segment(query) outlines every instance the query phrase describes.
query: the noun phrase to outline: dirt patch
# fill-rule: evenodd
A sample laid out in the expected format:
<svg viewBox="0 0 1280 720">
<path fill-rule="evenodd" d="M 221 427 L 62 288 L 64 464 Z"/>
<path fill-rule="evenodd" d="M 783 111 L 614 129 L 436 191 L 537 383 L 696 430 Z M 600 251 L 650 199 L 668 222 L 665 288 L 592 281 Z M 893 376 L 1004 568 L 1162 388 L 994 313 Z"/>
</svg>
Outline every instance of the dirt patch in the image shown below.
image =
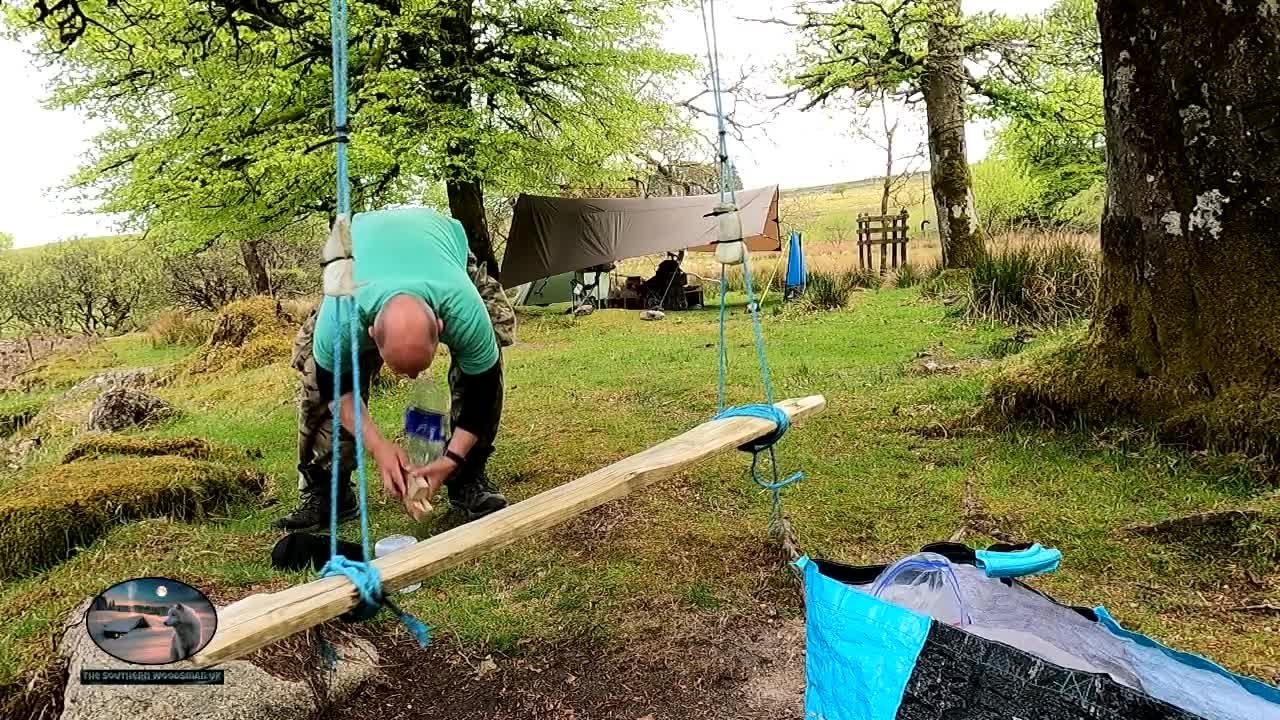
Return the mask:
<svg viewBox="0 0 1280 720">
<path fill-rule="evenodd" d="M 564 523 L 553 529 L 550 535 L 551 541 L 586 552 L 602 543 L 606 543 L 620 531 L 629 525 L 636 516 L 636 498 L 625 498 L 595 508 Z"/>
<path fill-rule="evenodd" d="M 951 358 L 941 347 L 934 347 L 916 354 L 916 358 L 906 366 L 906 373 L 910 375 L 957 375 L 991 365 L 991 360 L 980 358 Z"/>
<path fill-rule="evenodd" d="M 324 716 L 336 720 L 403 720 L 423 718 L 504 720 L 522 718 L 615 718 L 621 720 L 714 719 L 718 718 L 783 720 L 803 717 L 804 663 L 802 622 L 778 622 L 726 628 L 712 636 L 701 635 L 616 647 L 586 644 L 532 651 L 515 658 L 470 656 L 445 639 L 424 650 L 406 640 L 380 639 L 376 644 L 384 666 L 382 675 L 355 694 L 350 700 L 328 710 Z"/>
<path fill-rule="evenodd" d="M 60 351 L 86 347 L 97 342 L 96 338 L 33 335 L 21 338 L 0 340 L 0 391 L 15 384 L 16 380 L 27 368 L 46 357 Z"/>
</svg>

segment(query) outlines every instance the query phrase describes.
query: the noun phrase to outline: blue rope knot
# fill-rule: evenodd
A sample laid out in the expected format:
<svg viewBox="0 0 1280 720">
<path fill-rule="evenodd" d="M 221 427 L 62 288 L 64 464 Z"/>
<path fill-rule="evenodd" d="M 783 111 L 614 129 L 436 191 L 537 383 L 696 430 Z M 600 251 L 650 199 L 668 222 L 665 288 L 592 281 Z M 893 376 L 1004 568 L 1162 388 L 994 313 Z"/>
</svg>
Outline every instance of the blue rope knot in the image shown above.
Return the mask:
<svg viewBox="0 0 1280 720">
<path fill-rule="evenodd" d="M 750 417 L 773 422 L 776 426 L 770 433 L 740 446 L 742 450 L 756 453 L 770 448 L 781 440 L 790 427 L 790 420 L 786 412 L 772 404 L 760 403 L 727 408 L 718 413 L 713 419 L 722 419 L 736 417 Z"/>
<path fill-rule="evenodd" d="M 775 449 L 776 443 L 780 441 L 790 427 L 790 417 L 782 410 L 771 404 L 752 404 L 728 408 L 717 414 L 713 419 L 722 419 L 736 417 L 751 417 L 773 422 L 775 426 L 773 431 L 757 439 L 739 446 L 740 450 L 751 452 L 753 456 L 750 471 L 751 478 L 759 486 L 771 493 L 771 506 L 770 527 L 775 530 L 781 527 L 782 514 L 781 503 L 781 490 L 803 478 L 803 472 L 797 471 L 784 479 L 780 479 Z M 769 456 L 772 481 L 766 480 L 759 468 L 761 454 L 766 452 Z"/>
<path fill-rule="evenodd" d="M 382 588 L 380 573 L 377 568 L 368 562 L 354 561 L 340 555 L 330 558 L 321 571 L 321 577 L 340 575 L 347 577 L 357 589 L 361 602 L 344 616 L 353 621 L 364 621 L 375 617 L 383 607 L 391 609 L 414 637 L 421 647 L 427 647 L 430 639 L 429 630 L 425 624 L 403 610 L 385 595 Z"/>
</svg>

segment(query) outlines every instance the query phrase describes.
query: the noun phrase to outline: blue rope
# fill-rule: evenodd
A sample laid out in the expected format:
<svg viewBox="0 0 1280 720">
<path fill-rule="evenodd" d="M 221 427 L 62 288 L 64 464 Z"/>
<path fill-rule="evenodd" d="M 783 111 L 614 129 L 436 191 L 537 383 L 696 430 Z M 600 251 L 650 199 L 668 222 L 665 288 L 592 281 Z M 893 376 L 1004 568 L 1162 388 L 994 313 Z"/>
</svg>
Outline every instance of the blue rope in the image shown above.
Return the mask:
<svg viewBox="0 0 1280 720">
<path fill-rule="evenodd" d="M 715 19 L 714 0 L 709 0 L 710 8 L 708 12 L 708 0 L 704 0 L 700 5 L 704 28 L 704 36 L 706 40 L 710 79 L 718 126 L 718 139 L 720 182 L 719 189 L 721 203 L 728 201 L 736 204 L 736 192 L 732 178 L 732 168 L 727 149 L 727 133 L 726 116 L 723 110 L 723 105 L 719 70 L 718 37 L 716 32 Z"/>
<path fill-rule="evenodd" d="M 330 558 L 321 571 L 321 577 L 340 575 L 347 577 L 357 589 L 361 602 L 352 613 L 357 620 L 372 619 L 384 606 L 394 612 L 422 647 L 429 643 L 429 631 L 426 625 L 400 608 L 383 593 L 380 571 L 370 563 L 369 525 L 362 422 L 359 357 L 361 332 L 357 310 L 352 297 L 338 297 L 336 302 L 335 347 L 340 348 L 344 322 L 349 330 L 353 384 L 354 432 L 359 497 L 358 501 L 363 557 L 361 561 L 350 560 L 338 553 L 338 521 L 341 427 L 341 382 L 334 382 L 330 510 Z M 350 217 L 351 207 L 347 151 L 348 119 L 347 79 L 348 72 L 347 9 L 346 0 L 331 0 L 331 26 L 335 137 L 337 148 L 337 211 L 340 216 Z M 334 352 L 334 378 L 342 377 L 342 353 Z"/>
<path fill-rule="evenodd" d="M 774 393 L 766 353 L 761 319 L 753 288 L 749 257 L 744 252 L 742 268 L 749 312 L 751 313 L 755 343 L 766 403 L 726 407 L 727 352 L 726 333 L 727 309 L 727 266 L 721 265 L 720 292 L 718 377 L 718 412 L 714 419 L 737 417 L 752 417 L 773 422 L 776 428 L 768 434 L 739 448 L 753 454 L 749 476 L 758 485 L 771 493 L 770 528 L 776 532 L 782 528 L 781 489 L 803 478 L 803 473 L 798 471 L 785 478 L 780 478 L 775 447 L 790 427 L 790 420 L 786 413 L 774 405 Z M 718 61 L 718 41 L 715 24 L 714 0 L 704 0 L 701 5 L 711 80 L 719 130 L 720 192 L 722 202 L 727 199 L 736 204 L 730 161 L 727 150 L 727 132 L 720 85 Z M 768 452 L 771 481 L 760 468 L 760 457 Z"/>
</svg>

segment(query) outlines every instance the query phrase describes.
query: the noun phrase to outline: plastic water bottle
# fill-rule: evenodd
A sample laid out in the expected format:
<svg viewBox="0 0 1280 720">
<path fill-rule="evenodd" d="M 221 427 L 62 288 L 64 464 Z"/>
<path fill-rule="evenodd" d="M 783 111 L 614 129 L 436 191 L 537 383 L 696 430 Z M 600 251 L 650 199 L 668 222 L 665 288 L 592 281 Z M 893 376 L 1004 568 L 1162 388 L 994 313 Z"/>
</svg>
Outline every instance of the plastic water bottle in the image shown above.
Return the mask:
<svg viewBox="0 0 1280 720">
<path fill-rule="evenodd" d="M 406 450 L 410 463 L 416 466 L 429 464 L 443 455 L 449 432 L 449 398 L 432 377 L 428 376 L 419 379 L 413 388 L 409 404 L 405 413 Z"/>
<path fill-rule="evenodd" d="M 378 541 L 375 545 L 375 558 L 380 558 L 386 555 L 413 545 L 417 543 L 416 538 L 404 535 L 392 535 Z M 409 593 L 418 590 L 421 586 L 421 582 L 413 585 L 402 588 L 399 593 Z"/>
</svg>

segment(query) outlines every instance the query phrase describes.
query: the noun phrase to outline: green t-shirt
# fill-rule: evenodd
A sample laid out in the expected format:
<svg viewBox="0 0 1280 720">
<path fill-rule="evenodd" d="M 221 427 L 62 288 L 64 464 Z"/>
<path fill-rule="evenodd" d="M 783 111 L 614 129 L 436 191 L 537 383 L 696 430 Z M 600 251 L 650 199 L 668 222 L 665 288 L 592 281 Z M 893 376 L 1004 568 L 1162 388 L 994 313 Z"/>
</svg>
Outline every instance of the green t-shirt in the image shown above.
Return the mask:
<svg viewBox="0 0 1280 720">
<path fill-rule="evenodd" d="M 414 295 L 429 304 L 444 325 L 440 338 L 465 374 L 476 375 L 490 370 L 499 358 L 497 339 L 484 302 L 467 273 L 468 244 L 464 230 L 458 221 L 422 207 L 358 213 L 352 219 L 355 295 L 362 352 L 377 349 L 368 331 L 383 305 L 396 294 Z M 314 331 L 313 354 L 318 365 L 333 372 L 337 298 L 324 297 Z M 344 374 L 350 372 L 350 328 L 345 326 L 341 334 Z"/>
</svg>

